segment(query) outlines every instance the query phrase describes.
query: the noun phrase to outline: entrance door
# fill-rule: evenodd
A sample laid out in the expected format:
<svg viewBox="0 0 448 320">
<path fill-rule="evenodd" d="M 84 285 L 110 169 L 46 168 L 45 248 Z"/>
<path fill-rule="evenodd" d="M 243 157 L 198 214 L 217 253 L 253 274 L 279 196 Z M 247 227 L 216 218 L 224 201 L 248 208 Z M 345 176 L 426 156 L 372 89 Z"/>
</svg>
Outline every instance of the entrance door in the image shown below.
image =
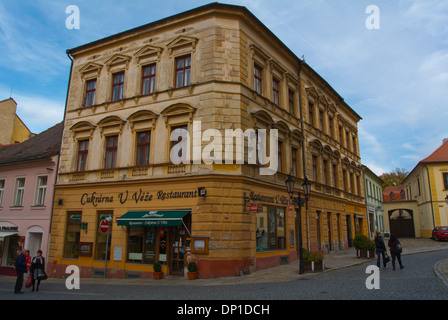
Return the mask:
<svg viewBox="0 0 448 320">
<path fill-rule="evenodd" d="M 170 275 L 184 275 L 184 257 L 186 250 L 186 232 L 185 228 L 181 227 L 170 228 L 171 235 L 170 238 L 172 245 Z"/>
<path fill-rule="evenodd" d="M 351 247 L 352 247 L 352 231 L 351 226 L 352 228 L 351 222 L 351 218 L 350 214 L 347 214 L 346 217 L 347 234 L 347 238 L 348 246 Z"/>
</svg>

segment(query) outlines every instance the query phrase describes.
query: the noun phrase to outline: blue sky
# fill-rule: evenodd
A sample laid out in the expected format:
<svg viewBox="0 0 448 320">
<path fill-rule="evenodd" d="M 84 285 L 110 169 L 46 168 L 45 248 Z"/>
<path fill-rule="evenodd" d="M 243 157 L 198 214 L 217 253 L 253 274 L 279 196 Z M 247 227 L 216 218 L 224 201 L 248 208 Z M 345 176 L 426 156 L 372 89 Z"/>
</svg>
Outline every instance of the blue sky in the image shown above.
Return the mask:
<svg viewBox="0 0 448 320">
<path fill-rule="evenodd" d="M 245 6 L 299 57 L 304 56 L 307 63 L 325 79 L 363 119 L 359 124 L 359 137 L 362 162 L 379 175 L 397 168 L 412 170 L 416 164 L 440 146 L 443 138 L 448 138 L 448 0 L 442 0 L 254 0 L 227 1 L 222 2 Z M 0 101 L 12 97 L 18 102 L 18 114 L 32 132 L 38 133 L 61 121 L 63 117 L 70 65 L 65 50 L 212 2 L 196 0 L 183 1 L 166 0 L 162 1 L 146 0 L 121 1 L 117 0 L 62 0 L 12 1 L 0 0 Z M 65 22 L 69 15 L 65 12 L 68 5 L 77 5 L 80 11 L 80 29 L 66 29 Z M 366 20 L 372 14 L 365 11 L 370 4 L 379 8 L 379 29 L 366 29 Z"/>
</svg>

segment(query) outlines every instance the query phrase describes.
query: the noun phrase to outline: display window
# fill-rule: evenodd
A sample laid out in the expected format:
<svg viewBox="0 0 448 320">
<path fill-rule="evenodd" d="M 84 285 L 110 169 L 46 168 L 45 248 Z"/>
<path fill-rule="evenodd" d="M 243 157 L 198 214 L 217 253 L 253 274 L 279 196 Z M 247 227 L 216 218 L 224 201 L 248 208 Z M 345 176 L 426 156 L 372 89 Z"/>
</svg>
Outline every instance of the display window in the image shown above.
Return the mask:
<svg viewBox="0 0 448 320">
<path fill-rule="evenodd" d="M 257 225 L 256 234 L 256 245 L 257 251 L 274 250 L 286 249 L 286 240 L 285 217 L 285 208 L 272 206 L 263 206 L 262 210 L 257 212 L 256 221 Z"/>
</svg>

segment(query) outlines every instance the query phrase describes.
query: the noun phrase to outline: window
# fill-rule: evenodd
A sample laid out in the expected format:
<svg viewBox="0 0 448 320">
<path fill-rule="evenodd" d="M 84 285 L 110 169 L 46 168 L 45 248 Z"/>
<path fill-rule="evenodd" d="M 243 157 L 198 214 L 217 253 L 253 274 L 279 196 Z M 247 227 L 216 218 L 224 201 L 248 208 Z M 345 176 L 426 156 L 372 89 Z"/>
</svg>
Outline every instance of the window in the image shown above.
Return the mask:
<svg viewBox="0 0 448 320">
<path fill-rule="evenodd" d="M 274 104 L 278 106 L 279 104 L 279 81 L 277 79 L 273 78 L 272 83 L 273 96 L 273 100 Z"/>
<path fill-rule="evenodd" d="M 448 173 L 443 173 L 443 177 L 444 189 L 447 190 L 448 190 Z"/>
<path fill-rule="evenodd" d="M 69 212 L 67 220 L 67 226 L 65 238 L 64 251 L 63 258 L 78 258 L 78 252 L 80 237 L 82 212 Z"/>
<path fill-rule="evenodd" d="M 97 80 L 95 79 L 87 81 L 86 86 L 86 92 L 85 96 L 84 107 L 89 107 L 93 105 L 94 105 L 95 96 L 96 88 L 96 84 Z"/>
<path fill-rule="evenodd" d="M 329 184 L 328 177 L 328 162 L 327 160 L 323 160 L 323 170 L 324 180 L 324 184 L 327 185 Z"/>
<path fill-rule="evenodd" d="M 143 132 L 138 132 L 137 135 L 137 146 L 136 161 L 136 165 L 139 166 L 148 165 L 149 163 L 150 149 L 151 133 L 150 131 L 147 131 Z"/>
<path fill-rule="evenodd" d="M 181 58 L 176 58 L 176 88 L 184 87 L 189 85 L 190 84 L 191 62 L 191 57 L 189 54 L 188 56 L 180 57 Z"/>
<path fill-rule="evenodd" d="M 2 207 L 3 203 L 3 197 L 5 184 L 5 180 L 0 180 L 0 207 Z"/>
<path fill-rule="evenodd" d="M 152 226 L 148 227 L 140 227 L 130 226 L 128 230 L 129 230 L 128 242 L 128 254 L 127 261 L 134 263 L 153 264 L 157 261 L 159 261 L 156 257 L 158 246 L 158 242 L 161 241 L 161 247 L 163 246 L 162 250 L 159 249 L 159 259 L 162 253 L 166 243 L 165 238 L 160 236 L 161 232 L 165 236 L 164 228 Z M 162 263 L 167 260 L 162 258 L 160 262 Z M 158 238 L 162 238 L 159 240 Z"/>
<path fill-rule="evenodd" d="M 258 94 L 262 94 L 262 68 L 261 68 L 257 65 L 255 65 L 254 68 L 254 89 Z"/>
<path fill-rule="evenodd" d="M 294 109 L 294 103 L 295 101 L 294 96 L 294 92 L 291 90 L 289 90 L 288 95 L 289 99 L 288 97 L 289 103 L 289 112 L 294 115 L 295 114 Z"/>
<path fill-rule="evenodd" d="M 278 141 L 278 165 L 277 170 L 278 172 L 282 172 L 282 151 L 283 143 L 280 141 Z"/>
<path fill-rule="evenodd" d="M 106 147 L 105 164 L 105 168 L 108 169 L 115 168 L 116 166 L 117 153 L 118 143 L 118 136 L 108 136 L 110 137 L 106 137 Z"/>
<path fill-rule="evenodd" d="M 89 145 L 89 140 L 82 140 L 78 142 L 78 156 L 77 167 L 77 171 L 84 171 L 86 170 L 87 160 Z"/>
<path fill-rule="evenodd" d="M 175 130 L 179 129 L 180 130 L 176 132 L 177 134 L 177 141 L 171 141 L 171 145 L 170 152 L 172 151 L 175 146 L 185 140 L 186 142 L 187 137 L 188 129 L 187 125 L 179 125 L 181 126 L 177 126 L 171 127 L 171 136 Z M 183 155 L 182 150 L 183 149 L 182 144 L 178 152 L 177 156 L 182 160 Z M 171 161 L 174 159 L 170 159 Z"/>
<path fill-rule="evenodd" d="M 256 250 L 259 251 L 282 249 L 286 249 L 286 240 L 285 217 L 285 212 L 284 208 L 271 206 L 263 206 L 262 211 L 258 212 L 256 216 L 257 229 L 256 230 Z"/>
<path fill-rule="evenodd" d="M 321 132 L 324 132 L 324 113 L 321 111 L 319 111 L 319 128 Z"/>
<path fill-rule="evenodd" d="M 17 179 L 16 180 L 15 193 L 14 202 L 14 206 L 18 206 L 19 207 L 23 206 L 23 202 L 25 183 L 25 178 L 19 178 Z"/>
<path fill-rule="evenodd" d="M 316 183 L 317 181 L 317 175 L 318 177 L 317 170 L 317 157 L 313 155 L 312 157 L 313 173 L 313 179 Z"/>
<path fill-rule="evenodd" d="M 117 101 L 123 99 L 124 79 L 125 73 L 123 72 L 125 71 L 113 74 L 112 96 L 112 101 Z"/>
<path fill-rule="evenodd" d="M 37 178 L 37 189 L 36 196 L 35 205 L 40 206 L 44 206 L 45 204 L 45 200 L 47 185 L 47 176 L 41 176 Z"/>
<path fill-rule="evenodd" d="M 314 117 L 313 110 L 314 106 L 313 103 L 309 102 L 308 108 L 309 110 L 309 121 L 312 126 L 314 126 Z"/>
<path fill-rule="evenodd" d="M 107 233 L 101 232 L 100 227 L 100 222 L 103 220 L 108 218 L 113 219 L 113 212 L 106 211 L 104 212 L 98 212 L 98 216 L 97 231 L 95 246 L 95 254 L 94 259 L 104 261 L 106 257 L 106 249 Z M 110 253 L 112 233 L 112 222 L 109 222 L 109 241 L 107 255 L 107 260 L 110 260 Z"/>
<path fill-rule="evenodd" d="M 297 151 L 299 151 L 295 148 L 293 146 L 291 150 L 292 156 L 292 172 L 294 176 L 297 176 L 298 171 L 297 168 Z"/>
<path fill-rule="evenodd" d="M 333 124 L 334 118 L 330 117 L 329 120 L 329 135 L 331 138 L 335 137 L 333 135 Z"/>
<path fill-rule="evenodd" d="M 336 189 L 337 187 L 337 165 L 333 164 L 333 185 Z"/>
<path fill-rule="evenodd" d="M 145 95 L 154 93 L 155 89 L 156 71 L 156 64 L 151 64 L 151 65 L 143 67 L 142 76 L 142 95 Z"/>
</svg>

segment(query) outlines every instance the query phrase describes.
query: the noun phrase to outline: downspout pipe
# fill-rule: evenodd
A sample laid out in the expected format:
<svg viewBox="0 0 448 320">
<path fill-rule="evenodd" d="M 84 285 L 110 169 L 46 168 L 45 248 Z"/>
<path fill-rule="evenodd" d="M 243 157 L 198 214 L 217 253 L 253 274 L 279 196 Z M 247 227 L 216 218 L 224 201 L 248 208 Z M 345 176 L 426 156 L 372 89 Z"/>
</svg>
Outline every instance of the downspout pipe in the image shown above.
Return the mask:
<svg viewBox="0 0 448 320">
<path fill-rule="evenodd" d="M 430 197 L 431 207 L 433 222 L 433 230 L 436 226 L 435 221 L 435 216 L 434 212 L 433 203 L 432 193 L 430 180 L 429 169 L 426 165 L 424 165 L 427 171 L 428 183 L 429 187 L 429 191 Z"/>
<path fill-rule="evenodd" d="M 302 97 L 301 74 L 302 68 L 304 61 L 304 60 L 299 59 L 298 76 L 299 87 L 298 91 L 299 105 L 299 110 L 301 126 L 301 132 L 303 137 L 302 146 L 302 167 L 303 177 L 306 178 L 306 160 L 305 151 L 306 139 L 304 131 L 304 122 L 302 108 Z M 308 249 L 309 253 L 311 251 L 310 246 L 309 220 L 308 205 L 308 201 L 305 201 L 306 223 L 306 228 Z"/>
</svg>

